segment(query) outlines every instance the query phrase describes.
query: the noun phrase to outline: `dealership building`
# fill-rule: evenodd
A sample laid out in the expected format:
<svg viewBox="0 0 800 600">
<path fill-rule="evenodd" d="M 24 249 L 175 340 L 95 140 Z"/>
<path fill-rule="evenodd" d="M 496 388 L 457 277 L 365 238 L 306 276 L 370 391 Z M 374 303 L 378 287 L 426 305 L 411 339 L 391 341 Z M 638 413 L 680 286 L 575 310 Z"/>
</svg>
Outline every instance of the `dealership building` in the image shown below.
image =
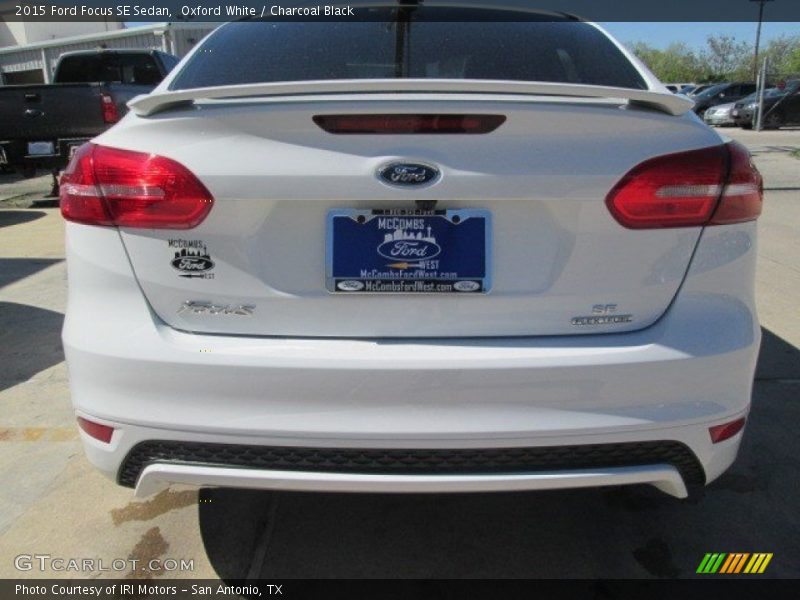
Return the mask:
<svg viewBox="0 0 800 600">
<path fill-rule="evenodd" d="M 67 22 L 55 23 L 37 22 L 29 23 L 2 19 L 2 10 L 0 10 L 0 84 L 12 85 L 19 84 L 50 83 L 56 63 L 60 55 L 67 52 L 100 48 L 115 49 L 150 49 L 159 50 L 182 57 L 200 40 L 217 26 L 213 23 L 166 22 L 127 28 L 120 22 Z"/>
</svg>

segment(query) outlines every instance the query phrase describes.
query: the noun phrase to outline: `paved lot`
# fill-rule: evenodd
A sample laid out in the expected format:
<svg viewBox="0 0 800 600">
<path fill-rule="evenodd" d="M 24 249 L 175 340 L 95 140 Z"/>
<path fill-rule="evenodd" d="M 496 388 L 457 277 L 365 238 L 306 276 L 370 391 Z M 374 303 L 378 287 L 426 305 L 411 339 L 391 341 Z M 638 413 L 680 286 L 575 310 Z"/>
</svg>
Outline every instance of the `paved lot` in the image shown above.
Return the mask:
<svg viewBox="0 0 800 600">
<path fill-rule="evenodd" d="M 797 434 L 800 412 L 800 163 L 786 152 L 800 146 L 800 130 L 761 133 L 725 130 L 753 147 L 769 188 L 761 224 L 758 289 L 764 343 L 755 386 L 753 413 L 741 457 L 732 470 L 697 498 L 683 503 L 644 488 L 463 496 L 403 496 L 312 494 L 272 494 L 212 491 L 197 492 L 175 488 L 142 502 L 96 473 L 84 459 L 73 423 L 59 333 L 66 301 L 63 224 L 56 209 L 40 202 L 31 209 L 0 207 L 0 578 L 23 576 L 12 566 L 15 555 L 41 553 L 65 557 L 195 559 L 192 573 L 120 573 L 139 577 L 212 576 L 327 577 L 658 577 L 691 576 L 705 551 L 775 552 L 767 575 L 800 577 L 800 438 Z M 0 175 L 0 206 L 29 206 L 49 189 L 47 177 L 21 182 Z M 27 576 L 60 576 L 59 571 Z M 119 576 L 113 571 L 86 576 Z"/>
</svg>

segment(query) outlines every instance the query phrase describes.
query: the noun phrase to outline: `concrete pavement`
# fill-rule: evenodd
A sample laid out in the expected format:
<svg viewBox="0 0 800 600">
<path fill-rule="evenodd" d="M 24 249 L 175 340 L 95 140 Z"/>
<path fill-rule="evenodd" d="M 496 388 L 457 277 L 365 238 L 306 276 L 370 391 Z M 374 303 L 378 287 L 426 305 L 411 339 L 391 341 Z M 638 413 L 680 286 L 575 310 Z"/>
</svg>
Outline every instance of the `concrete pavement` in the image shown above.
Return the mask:
<svg viewBox="0 0 800 600">
<path fill-rule="evenodd" d="M 755 389 L 753 413 L 740 458 L 732 470 L 693 501 L 680 502 L 646 488 L 461 496 L 404 496 L 313 494 L 272 494 L 220 491 L 194 491 L 174 488 L 146 501 L 134 501 L 129 489 L 120 488 L 95 472 L 83 457 L 74 424 L 59 336 L 66 300 L 63 223 L 56 209 L 0 208 L 0 577 L 62 576 L 62 572 L 19 572 L 13 567 L 15 555 L 42 553 L 64 557 L 188 559 L 195 561 L 191 572 L 92 572 L 80 576 L 194 577 L 241 576 L 292 577 L 655 577 L 691 576 L 705 552 L 775 552 L 767 576 L 800 576 L 800 458 L 800 439 L 795 428 L 800 419 L 800 208 L 800 161 L 789 156 L 787 149 L 800 146 L 800 131 L 755 133 L 727 130 L 756 149 L 755 159 L 767 179 L 767 192 L 759 242 L 758 303 L 765 334 Z M 16 182 L 0 179 L 0 196 L 20 198 Z M 47 192 L 49 180 L 41 177 L 41 193 Z"/>
<path fill-rule="evenodd" d="M 196 523 L 197 491 L 170 490 L 145 502 L 134 501 L 130 490 L 121 488 L 99 475 L 84 458 L 70 404 L 60 334 L 66 302 L 66 270 L 64 260 L 64 225 L 57 208 L 36 210 L 0 209 L 0 578 L 29 577 L 63 577 L 65 573 L 53 570 L 22 572 L 15 569 L 14 558 L 21 554 L 49 554 L 55 557 L 101 558 L 108 564 L 115 559 L 162 560 L 168 558 L 195 560 L 191 572 L 101 571 L 65 575 L 87 577 L 214 577 L 214 572 L 207 560 Z"/>
</svg>

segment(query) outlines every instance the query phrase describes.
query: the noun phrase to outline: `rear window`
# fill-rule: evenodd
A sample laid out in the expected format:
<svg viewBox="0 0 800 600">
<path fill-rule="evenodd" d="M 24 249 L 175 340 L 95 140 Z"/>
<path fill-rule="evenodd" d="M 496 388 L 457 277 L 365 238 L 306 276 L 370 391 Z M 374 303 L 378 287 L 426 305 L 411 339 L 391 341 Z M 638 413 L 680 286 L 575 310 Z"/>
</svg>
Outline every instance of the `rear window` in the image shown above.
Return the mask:
<svg viewBox="0 0 800 600">
<path fill-rule="evenodd" d="M 89 82 L 120 83 L 146 85 L 155 85 L 162 79 L 160 71 L 152 55 L 145 53 L 119 54 L 111 52 L 107 53 L 102 52 L 97 54 L 83 54 L 63 57 L 59 63 L 55 77 L 55 81 L 59 83 L 85 83 Z"/>
<path fill-rule="evenodd" d="M 400 9 L 373 9 L 368 22 L 248 21 L 229 23 L 212 34 L 188 61 L 171 85 L 172 90 L 212 86 L 289 81 L 352 79 L 403 78 L 489 79 L 590 84 L 646 89 L 646 84 L 631 63 L 605 35 L 589 24 L 572 20 L 537 19 L 534 13 L 510 13 L 521 18 L 511 21 L 508 12 L 480 11 L 483 21 L 467 20 L 475 17 L 475 10 L 434 8 Z"/>
</svg>

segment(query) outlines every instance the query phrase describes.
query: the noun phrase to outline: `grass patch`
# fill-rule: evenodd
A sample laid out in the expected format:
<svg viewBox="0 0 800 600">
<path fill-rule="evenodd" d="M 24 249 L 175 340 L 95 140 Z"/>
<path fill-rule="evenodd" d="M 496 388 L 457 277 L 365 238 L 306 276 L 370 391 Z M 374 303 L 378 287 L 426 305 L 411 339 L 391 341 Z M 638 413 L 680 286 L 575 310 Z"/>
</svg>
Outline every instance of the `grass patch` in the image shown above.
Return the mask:
<svg viewBox="0 0 800 600">
<path fill-rule="evenodd" d="M 799 148 L 790 152 L 790 155 L 795 158 L 798 159 L 800 159 L 800 148 Z"/>
</svg>

